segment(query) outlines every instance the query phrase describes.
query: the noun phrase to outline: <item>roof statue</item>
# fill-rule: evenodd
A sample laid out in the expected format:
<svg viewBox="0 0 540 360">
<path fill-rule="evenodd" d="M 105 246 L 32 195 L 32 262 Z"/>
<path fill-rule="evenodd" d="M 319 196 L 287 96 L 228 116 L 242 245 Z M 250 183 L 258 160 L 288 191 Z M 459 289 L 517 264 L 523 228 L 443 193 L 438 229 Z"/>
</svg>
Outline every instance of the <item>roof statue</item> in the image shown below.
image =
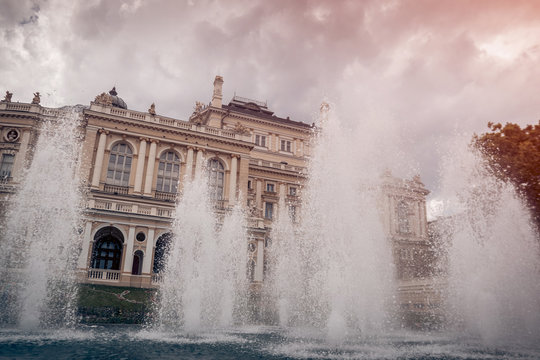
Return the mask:
<svg viewBox="0 0 540 360">
<path fill-rule="evenodd" d="M 118 95 L 116 91 L 115 86 L 113 86 L 113 87 L 109 92 L 109 94 L 113 96 L 117 96 Z"/>
<path fill-rule="evenodd" d="M 12 96 L 14 94 L 8 91 L 6 91 L 6 94 L 3 100 L 0 101 L 3 102 L 11 102 Z"/>
<path fill-rule="evenodd" d="M 201 112 L 204 108 L 204 104 L 202 102 L 196 101 L 195 107 L 194 109 L 196 113 L 197 113 Z"/>
<path fill-rule="evenodd" d="M 108 106 L 111 106 L 112 104 L 112 99 L 111 95 L 107 94 L 104 92 L 99 95 L 96 96 L 94 102 L 97 104 Z"/>
<path fill-rule="evenodd" d="M 156 115 L 155 107 L 155 103 L 152 103 L 149 109 L 148 108 L 148 113 L 152 115 Z"/>
<path fill-rule="evenodd" d="M 40 94 L 41 93 L 37 92 L 35 93 L 34 94 L 34 98 L 33 96 L 32 104 L 39 104 L 40 102 Z"/>
<path fill-rule="evenodd" d="M 111 98 L 112 106 L 124 109 L 127 109 L 127 105 L 122 98 L 119 97 L 117 92 L 115 86 L 109 91 L 109 94 Z"/>
</svg>

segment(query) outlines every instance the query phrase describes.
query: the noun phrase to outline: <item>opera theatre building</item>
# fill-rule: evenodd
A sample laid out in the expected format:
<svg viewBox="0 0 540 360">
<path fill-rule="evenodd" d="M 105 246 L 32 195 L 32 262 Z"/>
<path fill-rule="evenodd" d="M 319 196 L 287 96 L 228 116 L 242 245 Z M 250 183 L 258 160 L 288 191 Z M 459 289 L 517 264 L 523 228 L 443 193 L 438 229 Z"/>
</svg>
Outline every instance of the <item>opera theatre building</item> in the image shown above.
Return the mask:
<svg viewBox="0 0 540 360">
<path fill-rule="evenodd" d="M 310 155 L 313 126 L 302 122 L 276 116 L 266 103 L 236 96 L 224 103 L 222 94 L 223 78 L 216 75 L 211 100 L 208 104 L 198 103 L 187 121 L 159 115 L 153 105 L 145 112 L 130 110 L 114 89 L 99 95 L 80 111 L 82 142 L 80 176 L 85 188 L 84 224 L 81 230 L 84 238 L 78 263 L 80 282 L 147 288 L 159 286 L 163 260 L 171 234 L 171 227 L 177 196 L 182 190 L 182 179 L 191 178 L 201 171 L 207 172 L 210 195 L 218 218 L 240 202 L 249 215 L 246 260 L 253 265 L 248 275 L 253 284 L 262 283 L 266 269 L 265 260 L 272 244 L 268 240 L 278 205 L 282 200 L 289 208 L 291 214 L 296 214 L 301 206 L 302 187 L 306 181 L 306 167 Z M 388 173 L 381 175 L 385 229 L 392 244 L 399 279 L 409 302 L 420 302 L 418 294 L 424 293 L 429 284 L 425 261 L 430 261 L 432 254 L 427 228 L 425 201 L 428 192 L 417 176 L 411 180 L 398 179 Z M 15 102 L 8 95 L 0 104 L 0 198 L 2 214 L 9 206 L 9 196 L 16 191 L 25 167 L 31 164 L 40 126 L 46 120 L 61 116 L 67 110 L 41 107 L 38 95 L 31 103 Z"/>
</svg>

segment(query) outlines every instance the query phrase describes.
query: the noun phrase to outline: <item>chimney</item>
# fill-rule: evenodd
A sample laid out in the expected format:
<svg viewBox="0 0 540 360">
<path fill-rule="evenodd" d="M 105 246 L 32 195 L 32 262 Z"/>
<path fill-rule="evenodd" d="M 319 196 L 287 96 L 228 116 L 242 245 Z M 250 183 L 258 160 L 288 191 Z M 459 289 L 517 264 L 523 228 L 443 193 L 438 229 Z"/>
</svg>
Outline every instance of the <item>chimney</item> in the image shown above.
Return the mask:
<svg viewBox="0 0 540 360">
<path fill-rule="evenodd" d="M 215 78 L 214 83 L 214 87 L 211 105 L 214 107 L 221 108 L 222 106 L 222 86 L 224 81 L 223 80 L 222 76 L 217 75 Z"/>
</svg>

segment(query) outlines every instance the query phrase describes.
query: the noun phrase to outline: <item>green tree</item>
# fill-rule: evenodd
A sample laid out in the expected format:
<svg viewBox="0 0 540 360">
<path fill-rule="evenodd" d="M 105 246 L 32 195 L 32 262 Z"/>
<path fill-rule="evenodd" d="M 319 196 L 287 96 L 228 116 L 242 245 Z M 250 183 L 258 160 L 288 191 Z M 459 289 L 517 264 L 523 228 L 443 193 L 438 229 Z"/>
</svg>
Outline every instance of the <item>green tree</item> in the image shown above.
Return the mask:
<svg viewBox="0 0 540 360">
<path fill-rule="evenodd" d="M 540 120 L 537 125 L 528 125 L 523 128 L 516 124 L 509 123 L 505 125 L 488 123 L 489 132 L 479 135 L 474 135 L 472 143 L 481 153 L 486 160 L 491 172 L 500 179 L 511 182 L 530 208 L 533 219 L 540 231 Z"/>
</svg>

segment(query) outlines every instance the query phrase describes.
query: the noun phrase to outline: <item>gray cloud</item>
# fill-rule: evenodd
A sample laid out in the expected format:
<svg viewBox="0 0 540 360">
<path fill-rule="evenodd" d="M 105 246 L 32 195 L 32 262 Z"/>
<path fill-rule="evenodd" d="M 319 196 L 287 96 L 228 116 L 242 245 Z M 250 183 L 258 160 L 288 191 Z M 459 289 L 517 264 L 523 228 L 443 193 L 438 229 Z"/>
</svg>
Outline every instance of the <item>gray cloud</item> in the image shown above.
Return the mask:
<svg viewBox="0 0 540 360">
<path fill-rule="evenodd" d="M 196 100 L 209 101 L 214 75 L 224 75 L 226 100 L 235 94 L 267 101 L 276 114 L 311 123 L 316 120 L 318 105 L 325 96 L 335 103 L 343 124 L 364 136 L 362 131 L 380 139 L 377 151 L 399 164 L 406 175 L 419 171 L 428 187 L 437 191 L 440 156 L 437 152 L 458 132 L 485 131 L 487 121 L 531 123 L 538 119 L 540 111 L 536 89 L 540 81 L 540 26 L 536 23 L 540 13 L 540 3 L 527 1 L 229 1 L 106 1 L 100 0 L 69 2 L 52 0 L 42 2 L 9 0 L 0 3 L 0 89 L 12 90 L 16 101 L 30 101 L 33 91 L 44 92 L 43 104 L 50 106 L 78 103 L 88 104 L 95 96 L 115 85 L 130 108 L 143 111 L 154 101 L 159 113 L 184 119 L 189 115 Z"/>
</svg>

